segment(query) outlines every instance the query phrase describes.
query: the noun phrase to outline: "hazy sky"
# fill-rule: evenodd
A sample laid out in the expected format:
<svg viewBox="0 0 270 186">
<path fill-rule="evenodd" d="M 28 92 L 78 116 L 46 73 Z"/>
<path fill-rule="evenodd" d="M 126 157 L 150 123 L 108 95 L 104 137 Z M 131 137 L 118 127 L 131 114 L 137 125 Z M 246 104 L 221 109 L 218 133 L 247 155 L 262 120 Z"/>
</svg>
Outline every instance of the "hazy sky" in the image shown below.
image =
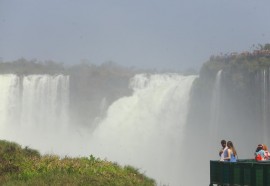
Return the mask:
<svg viewBox="0 0 270 186">
<path fill-rule="evenodd" d="M 226 53 L 236 51 L 252 50 L 252 44 L 260 44 L 270 43 L 270 0 L 0 0 L 0 58 L 5 61 L 17 59 L 23 57 L 27 59 L 52 60 L 69 64 L 80 63 L 84 58 L 97 65 L 107 61 L 112 61 L 121 65 L 143 68 L 170 69 L 184 70 L 188 68 L 198 69 L 213 54 Z"/>
</svg>

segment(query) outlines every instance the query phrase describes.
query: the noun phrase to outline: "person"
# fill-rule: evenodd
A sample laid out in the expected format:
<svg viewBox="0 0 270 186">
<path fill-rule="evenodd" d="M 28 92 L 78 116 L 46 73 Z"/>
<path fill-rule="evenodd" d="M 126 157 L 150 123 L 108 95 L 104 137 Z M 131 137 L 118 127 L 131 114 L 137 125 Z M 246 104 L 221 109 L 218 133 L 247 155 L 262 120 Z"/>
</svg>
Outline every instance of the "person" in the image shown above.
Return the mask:
<svg viewBox="0 0 270 186">
<path fill-rule="evenodd" d="M 228 141 L 227 144 L 228 149 L 225 151 L 228 151 L 224 153 L 224 161 L 235 162 L 237 161 L 238 157 L 237 158 L 237 153 L 233 144 L 231 141 Z"/>
<path fill-rule="evenodd" d="M 257 146 L 254 156 L 255 154 L 255 160 L 257 161 L 261 161 L 265 160 L 265 151 L 263 150 L 263 146 L 264 145 L 260 144 Z"/>
<path fill-rule="evenodd" d="M 265 160 L 269 160 L 270 157 L 268 156 L 270 156 L 267 145 L 266 144 L 262 144 L 263 146 L 264 153 L 265 157 Z"/>
<path fill-rule="evenodd" d="M 221 140 L 221 145 L 222 147 L 220 151 L 219 150 L 220 161 L 224 161 L 224 154 L 226 150 L 227 152 L 227 149 L 226 140 L 222 139 L 224 140 Z"/>
</svg>

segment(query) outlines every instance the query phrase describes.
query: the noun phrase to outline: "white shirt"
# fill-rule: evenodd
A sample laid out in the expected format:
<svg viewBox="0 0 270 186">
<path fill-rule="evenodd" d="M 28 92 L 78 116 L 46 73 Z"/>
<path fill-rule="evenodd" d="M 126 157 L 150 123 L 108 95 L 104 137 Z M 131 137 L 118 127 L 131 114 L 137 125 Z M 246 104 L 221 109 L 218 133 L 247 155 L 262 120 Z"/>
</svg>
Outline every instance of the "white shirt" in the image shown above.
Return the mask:
<svg viewBox="0 0 270 186">
<path fill-rule="evenodd" d="M 224 152 L 228 149 L 227 145 L 223 150 L 223 151 L 220 157 L 220 161 L 224 161 Z"/>
</svg>

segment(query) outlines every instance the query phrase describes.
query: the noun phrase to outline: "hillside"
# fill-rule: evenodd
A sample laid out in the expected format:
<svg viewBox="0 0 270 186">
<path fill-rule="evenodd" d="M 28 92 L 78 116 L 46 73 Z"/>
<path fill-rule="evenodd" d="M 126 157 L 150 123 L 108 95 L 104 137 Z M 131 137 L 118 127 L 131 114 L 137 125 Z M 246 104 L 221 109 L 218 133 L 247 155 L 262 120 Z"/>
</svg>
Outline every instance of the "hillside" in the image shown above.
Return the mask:
<svg viewBox="0 0 270 186">
<path fill-rule="evenodd" d="M 42 155 L 37 151 L 27 147 L 23 148 L 19 145 L 15 143 L 3 140 L 0 140 L 0 185 L 74 185 L 87 185 L 104 186 L 108 185 L 110 186 L 115 185 L 124 186 L 129 185 L 148 186 L 152 186 L 156 184 L 154 180 L 145 176 L 138 171 L 138 169 L 128 166 L 122 167 L 115 163 L 105 160 L 101 160 L 91 155 L 87 157 L 72 158 L 68 157 L 61 158 L 55 155 Z"/>
</svg>

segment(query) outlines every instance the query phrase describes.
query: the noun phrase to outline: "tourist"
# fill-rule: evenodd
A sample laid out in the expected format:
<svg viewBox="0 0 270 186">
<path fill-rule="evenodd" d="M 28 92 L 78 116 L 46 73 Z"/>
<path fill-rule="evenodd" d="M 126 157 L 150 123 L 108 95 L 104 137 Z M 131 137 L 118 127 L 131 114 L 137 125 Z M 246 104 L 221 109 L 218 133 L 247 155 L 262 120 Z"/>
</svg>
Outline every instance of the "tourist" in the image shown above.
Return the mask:
<svg viewBox="0 0 270 186">
<path fill-rule="evenodd" d="M 262 161 L 266 159 L 265 156 L 265 151 L 263 149 L 263 145 L 261 144 L 259 144 L 256 149 L 255 154 L 255 160 L 258 161 Z"/>
<path fill-rule="evenodd" d="M 267 145 L 266 144 L 262 144 L 263 146 L 264 153 L 265 157 L 265 160 L 269 160 L 269 156 L 270 156 Z"/>
<path fill-rule="evenodd" d="M 224 154 L 226 150 L 227 152 L 227 149 L 226 140 L 221 140 L 221 145 L 222 147 L 220 151 L 219 150 L 220 161 L 224 161 Z"/>
<path fill-rule="evenodd" d="M 237 157 L 237 153 L 232 142 L 230 141 L 227 142 L 227 148 L 229 148 L 225 151 L 224 156 L 224 161 L 232 162 L 236 162 L 238 158 Z"/>
</svg>

